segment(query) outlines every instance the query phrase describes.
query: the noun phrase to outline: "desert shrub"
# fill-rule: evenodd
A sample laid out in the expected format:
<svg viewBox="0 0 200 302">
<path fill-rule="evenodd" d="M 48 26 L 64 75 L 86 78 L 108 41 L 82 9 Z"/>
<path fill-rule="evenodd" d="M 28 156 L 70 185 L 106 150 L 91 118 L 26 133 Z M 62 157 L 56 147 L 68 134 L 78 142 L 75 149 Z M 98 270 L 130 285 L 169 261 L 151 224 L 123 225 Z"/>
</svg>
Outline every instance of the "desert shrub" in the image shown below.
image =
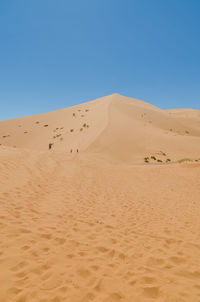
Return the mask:
<svg viewBox="0 0 200 302">
<path fill-rule="evenodd" d="M 179 163 L 188 162 L 192 162 L 193 160 L 189 158 L 184 158 L 177 161 Z"/>
<path fill-rule="evenodd" d="M 85 122 L 83 125 L 84 128 L 88 126 L 87 125 Z"/>
<path fill-rule="evenodd" d="M 61 130 L 65 128 L 63 127 L 60 128 Z"/>
<path fill-rule="evenodd" d="M 144 162 L 147 163 L 149 163 L 149 159 L 148 158 L 144 158 Z"/>
<path fill-rule="evenodd" d="M 75 129 L 70 129 L 70 132 L 73 132 L 74 130 Z"/>
<path fill-rule="evenodd" d="M 149 157 L 145 157 L 144 160 L 149 160 Z"/>
<path fill-rule="evenodd" d="M 185 130 L 185 133 L 188 134 L 189 134 L 189 131 Z"/>
<path fill-rule="evenodd" d="M 173 131 L 171 128 L 170 131 Z"/>
<path fill-rule="evenodd" d="M 29 132 L 25 131 L 24 130 L 24 134 L 27 134 Z"/>
<path fill-rule="evenodd" d="M 83 128 L 80 128 L 80 131 L 83 131 Z"/>
<path fill-rule="evenodd" d="M 87 128 L 89 128 L 89 125 L 87 125 Z"/>
<path fill-rule="evenodd" d="M 162 160 L 158 159 L 157 158 L 157 162 L 162 162 Z"/>
<path fill-rule="evenodd" d="M 73 117 L 76 117 L 76 115 L 77 114 L 73 113 Z"/>
<path fill-rule="evenodd" d="M 39 124 L 39 121 L 34 122 L 37 124 Z"/>
<path fill-rule="evenodd" d="M 156 157 L 155 156 L 151 156 L 151 159 L 156 160 Z"/>
<path fill-rule="evenodd" d="M 48 127 L 48 124 L 45 124 L 44 127 Z"/>
<path fill-rule="evenodd" d="M 166 161 L 167 162 L 171 162 L 171 159 L 167 158 Z"/>
<path fill-rule="evenodd" d="M 85 112 L 88 112 L 89 110 L 90 109 L 86 109 Z"/>
<path fill-rule="evenodd" d="M 163 151 L 160 151 L 161 155 L 166 156 L 166 152 L 165 154 Z"/>
</svg>

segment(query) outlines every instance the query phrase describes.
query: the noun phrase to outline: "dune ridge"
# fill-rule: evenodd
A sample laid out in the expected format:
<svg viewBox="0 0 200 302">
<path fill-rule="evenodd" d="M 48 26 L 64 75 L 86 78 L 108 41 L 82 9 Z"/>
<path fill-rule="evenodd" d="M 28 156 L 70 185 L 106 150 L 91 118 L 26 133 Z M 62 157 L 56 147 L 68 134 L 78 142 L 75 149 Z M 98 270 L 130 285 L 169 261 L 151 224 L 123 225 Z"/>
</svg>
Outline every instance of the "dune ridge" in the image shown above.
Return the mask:
<svg viewBox="0 0 200 302">
<path fill-rule="evenodd" d="M 199 125 L 200 115 L 198 111 L 192 110 L 164 111 L 152 105 L 142 101 L 122 96 L 118 94 L 113 94 L 93 101 L 68 108 L 44 114 L 0 122 L 0 144 L 20 148 L 25 148 L 43 151 L 48 150 L 49 143 L 53 144 L 53 150 L 58 151 L 66 151 L 79 149 L 82 152 L 92 153 L 121 161 L 142 162 L 145 156 L 149 156 L 157 152 L 161 151 L 165 153 L 174 161 L 184 157 L 193 157 L 195 158 L 199 156 L 199 143 L 200 129 Z"/>
</svg>

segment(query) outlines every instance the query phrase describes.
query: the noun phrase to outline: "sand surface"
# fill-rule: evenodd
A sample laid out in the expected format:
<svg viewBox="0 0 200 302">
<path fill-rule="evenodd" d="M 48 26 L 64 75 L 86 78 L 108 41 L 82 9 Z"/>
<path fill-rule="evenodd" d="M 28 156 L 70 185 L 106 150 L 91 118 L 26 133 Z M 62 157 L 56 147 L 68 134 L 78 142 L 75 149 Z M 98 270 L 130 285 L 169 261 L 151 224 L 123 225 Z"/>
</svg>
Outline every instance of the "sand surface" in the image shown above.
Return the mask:
<svg viewBox="0 0 200 302">
<path fill-rule="evenodd" d="M 196 159 L 200 158 L 200 116 L 197 110 L 177 110 L 163 111 L 149 104 L 117 95 L 113 95 L 92 102 L 42 115 L 0 122 L 0 298 L 1 302 L 92 302 L 141 302 L 145 301 L 174 302 L 200 302 L 200 161 L 177 164 L 176 160 L 186 157 Z M 53 147 L 49 152 L 48 145 L 53 130 L 59 126 L 55 133 L 63 135 L 55 138 Z M 144 164 L 144 157 L 154 155 L 163 162 L 150 160 L 150 164 Z M 88 114 L 87 120 L 79 115 L 79 110 L 90 110 L 81 115 Z M 80 131 L 82 122 L 89 126 Z M 173 164 L 165 164 L 167 156 Z M 74 132 L 68 132 L 73 126 Z M 24 128 L 29 132 L 24 135 Z M 79 153 L 75 152 L 78 147 Z"/>
<path fill-rule="evenodd" d="M 122 96 L 118 94 L 114 94 L 90 102 L 44 114 L 37 115 L 0 122 L 0 145 L 4 145 L 17 148 L 27 148 L 31 150 L 48 151 L 49 142 L 53 144 L 52 151 L 59 152 L 63 151 L 68 153 L 72 148 L 74 152 L 78 148 L 80 152 L 104 158 L 109 161 L 133 163 L 134 162 L 144 162 L 144 157 L 155 156 L 159 159 L 165 161 L 166 158 L 161 156 L 163 152 L 170 160 L 175 161 L 185 157 L 194 158 L 200 158 L 200 111 L 194 110 L 171 110 L 165 111 L 142 101 Z"/>
</svg>

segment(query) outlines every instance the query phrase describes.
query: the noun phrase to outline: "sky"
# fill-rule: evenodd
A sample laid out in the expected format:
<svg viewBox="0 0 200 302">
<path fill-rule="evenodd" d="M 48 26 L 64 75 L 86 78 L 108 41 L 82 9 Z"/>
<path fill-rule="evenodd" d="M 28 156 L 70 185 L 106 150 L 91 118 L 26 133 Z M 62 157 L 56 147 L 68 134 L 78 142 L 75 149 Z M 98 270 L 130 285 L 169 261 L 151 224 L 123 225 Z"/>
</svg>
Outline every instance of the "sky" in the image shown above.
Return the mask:
<svg viewBox="0 0 200 302">
<path fill-rule="evenodd" d="M 192 108 L 200 110 L 200 0 L 69 0 L 0 0 L 0 120 L 42 113 L 78 104 L 111 94 L 116 93 L 143 100 L 163 109 L 180 108 Z"/>
</svg>

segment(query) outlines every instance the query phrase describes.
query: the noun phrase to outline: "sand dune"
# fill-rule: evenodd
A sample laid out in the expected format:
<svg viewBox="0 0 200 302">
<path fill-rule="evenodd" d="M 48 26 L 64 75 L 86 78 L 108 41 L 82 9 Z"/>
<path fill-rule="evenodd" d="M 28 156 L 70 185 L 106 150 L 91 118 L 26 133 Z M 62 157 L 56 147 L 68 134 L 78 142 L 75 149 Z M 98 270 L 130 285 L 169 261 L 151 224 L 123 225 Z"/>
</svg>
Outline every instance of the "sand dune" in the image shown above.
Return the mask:
<svg viewBox="0 0 200 302">
<path fill-rule="evenodd" d="M 186 156 L 195 158 L 199 156 L 200 117 L 200 113 L 194 110 L 164 111 L 149 104 L 138 100 L 115 94 L 91 102 L 44 114 L 0 122 L 0 144 L 13 147 L 22 148 L 26 148 L 34 150 L 48 150 L 49 143 L 53 143 L 53 150 L 69 152 L 70 149 L 78 149 L 82 152 L 92 153 L 118 160 L 127 161 L 142 162 L 145 156 L 149 156 L 161 151 L 165 153 L 172 160 L 176 160 Z"/>
<path fill-rule="evenodd" d="M 0 129 L 0 301 L 5 302 L 139 302 L 147 301 L 172 302 L 200 302 L 200 162 L 165 164 L 165 158 L 170 157 L 173 162 L 183 157 L 200 158 L 200 128 L 198 111 L 182 110 L 164 111 L 144 102 L 117 95 L 112 95 L 92 102 L 45 114 L 1 122 Z M 157 164 L 144 164 L 144 157 L 153 155 L 163 160 Z M 54 142 L 53 150 L 48 150 L 48 142 Z M 69 153 L 71 147 L 74 152 Z M 79 153 L 75 152 L 79 148 Z"/>
</svg>

